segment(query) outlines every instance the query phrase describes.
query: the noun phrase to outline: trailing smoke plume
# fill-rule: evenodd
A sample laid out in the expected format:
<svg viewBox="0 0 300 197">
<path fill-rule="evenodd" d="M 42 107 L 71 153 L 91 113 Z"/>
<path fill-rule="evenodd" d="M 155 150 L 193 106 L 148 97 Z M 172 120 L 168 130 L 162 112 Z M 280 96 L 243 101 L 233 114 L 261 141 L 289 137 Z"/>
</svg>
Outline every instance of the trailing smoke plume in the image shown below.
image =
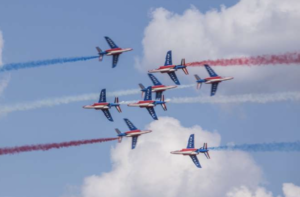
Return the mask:
<svg viewBox="0 0 300 197">
<path fill-rule="evenodd" d="M 47 151 L 51 149 L 56 149 L 65 148 L 73 146 L 78 146 L 86 144 L 90 144 L 99 143 L 116 140 L 119 138 L 101 138 L 99 139 L 84 140 L 65 142 L 57 143 L 41 144 L 33 145 L 29 145 L 13 147 L 4 148 L 0 148 L 0 155 L 12 154 L 23 153 L 21 152 L 40 151 Z"/>
<path fill-rule="evenodd" d="M 252 144 L 232 145 L 228 145 L 216 147 L 207 148 L 210 150 L 238 150 L 250 152 L 267 152 L 265 151 L 272 152 L 279 151 L 283 152 L 300 151 L 300 141 L 295 141 L 297 142 L 278 142 L 270 143 Z"/>
<path fill-rule="evenodd" d="M 31 102 L 14 104 L 15 105 L 10 105 L 0 106 L 0 115 L 10 113 L 16 111 L 22 111 L 40 108 L 45 107 L 51 107 L 64 104 L 68 104 L 73 102 L 88 101 L 94 101 L 96 102 L 99 96 L 99 93 L 93 93 L 91 94 L 85 94 L 73 96 L 68 96 L 56 98 L 54 98 L 39 100 Z M 130 89 L 128 90 L 123 90 L 112 92 L 108 92 L 107 95 L 109 97 L 118 96 L 122 96 L 139 94 L 142 92 L 138 89 Z M 187 88 L 195 86 L 195 84 L 190 84 L 188 85 L 182 85 L 177 88 Z"/>
<path fill-rule="evenodd" d="M 280 93 L 258 94 L 243 94 L 239 95 L 221 96 L 223 95 L 211 97 L 209 96 L 194 97 L 190 97 L 174 98 L 170 99 L 170 103 L 203 103 L 201 104 L 209 103 L 213 103 L 211 104 L 217 103 L 221 104 L 232 103 L 262 103 L 260 104 L 272 102 L 291 101 L 296 101 L 300 100 L 300 92 L 284 92 Z"/>
<path fill-rule="evenodd" d="M 209 60 L 203 60 L 205 61 L 187 63 L 187 66 L 201 66 L 205 64 L 208 64 L 212 66 L 230 66 L 245 65 L 249 66 L 254 65 L 265 65 L 288 64 L 296 64 L 300 63 L 300 52 L 295 52 L 293 53 L 287 53 L 280 55 L 265 55 L 253 57 L 244 57 L 227 59 Z M 12 63 L 3 65 L 0 69 L 0 72 L 4 72 L 14 70 L 44 66 L 48 66 L 49 65 L 66 63 L 71 62 L 84 61 L 92 59 L 98 58 L 98 56 L 86 56 L 84 57 L 61 58 L 45 60 L 33 61 L 29 62 L 17 63 Z"/>
<path fill-rule="evenodd" d="M 1 67 L 0 68 L 0 72 L 23 69 L 28 68 L 38 67 L 42 66 L 46 66 L 54 64 L 59 64 L 71 62 L 84 61 L 92 59 L 98 58 L 98 56 L 88 56 L 84 57 L 80 57 L 64 58 L 60 58 L 45 60 L 35 61 L 19 63 L 14 63 L 6 64 Z"/>
<path fill-rule="evenodd" d="M 270 65 L 291 64 L 299 64 L 300 62 L 300 54 L 299 52 L 295 52 L 293 53 L 287 53 L 280 55 L 266 55 L 251 57 L 244 57 L 227 59 L 207 60 L 196 62 L 187 63 L 187 66 L 202 66 L 205 64 L 207 64 L 211 66 L 240 66 L 238 65 L 245 66 L 251 66 Z"/>
</svg>

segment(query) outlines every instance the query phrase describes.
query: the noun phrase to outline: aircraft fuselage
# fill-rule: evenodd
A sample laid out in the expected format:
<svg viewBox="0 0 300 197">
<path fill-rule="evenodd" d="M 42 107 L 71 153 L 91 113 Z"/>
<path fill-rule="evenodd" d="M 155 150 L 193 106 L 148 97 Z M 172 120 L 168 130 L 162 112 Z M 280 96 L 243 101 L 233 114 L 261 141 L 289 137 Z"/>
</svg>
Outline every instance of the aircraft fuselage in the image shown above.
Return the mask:
<svg viewBox="0 0 300 197">
<path fill-rule="evenodd" d="M 164 91 L 170 89 L 176 88 L 178 86 L 171 86 L 159 85 L 155 85 L 157 86 L 152 86 L 152 92 L 157 92 Z"/>
<path fill-rule="evenodd" d="M 129 131 L 124 133 L 125 135 L 125 137 L 132 137 L 137 136 L 148 133 L 153 132 L 150 130 L 131 130 L 133 131 Z"/>
<path fill-rule="evenodd" d="M 196 152 L 198 149 L 181 149 L 183 150 L 172 151 L 171 154 L 177 154 L 186 155 L 184 156 L 189 155 L 197 155 L 200 153 Z"/>
<path fill-rule="evenodd" d="M 204 83 L 208 84 L 212 84 L 213 83 L 225 81 L 233 79 L 233 77 L 221 77 L 217 76 L 219 77 L 211 77 L 203 79 L 206 81 Z"/>
<path fill-rule="evenodd" d="M 83 108 L 88 109 L 102 110 L 103 109 L 110 109 L 109 103 L 96 103 L 92 105 L 89 105 L 83 106 Z"/>
<path fill-rule="evenodd" d="M 140 102 L 128 104 L 128 106 L 135 107 L 145 108 L 149 107 L 153 107 L 157 104 L 154 103 L 157 101 L 138 101 Z"/>
<path fill-rule="evenodd" d="M 176 65 L 170 65 L 166 66 L 162 66 L 157 69 L 147 71 L 150 73 L 156 73 L 158 72 L 165 73 L 177 71 Z"/>
<path fill-rule="evenodd" d="M 105 55 L 109 56 L 121 54 L 121 53 L 126 52 L 133 50 L 132 48 L 123 48 L 125 49 L 119 48 L 113 48 L 115 49 L 110 49 L 105 51 Z"/>
<path fill-rule="evenodd" d="M 186 155 L 184 156 L 189 155 L 198 155 L 200 153 L 205 153 L 209 151 L 207 149 L 199 148 L 201 149 L 187 148 L 185 149 L 174 151 L 172 151 L 171 154 L 177 154 Z"/>
</svg>

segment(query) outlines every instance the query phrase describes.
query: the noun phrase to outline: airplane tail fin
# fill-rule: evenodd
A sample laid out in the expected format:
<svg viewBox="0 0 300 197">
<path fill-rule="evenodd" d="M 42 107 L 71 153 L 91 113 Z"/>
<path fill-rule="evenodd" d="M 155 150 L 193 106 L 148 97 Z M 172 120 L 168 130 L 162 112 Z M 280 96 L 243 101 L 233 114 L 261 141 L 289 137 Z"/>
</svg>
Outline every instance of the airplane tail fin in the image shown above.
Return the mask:
<svg viewBox="0 0 300 197">
<path fill-rule="evenodd" d="M 205 155 L 207 159 L 210 159 L 210 157 L 207 147 L 207 143 L 204 143 L 203 148 L 205 150 L 207 150 L 207 152 L 204 152 Z"/>
<path fill-rule="evenodd" d="M 115 130 L 119 136 L 121 133 L 120 130 L 116 128 Z M 122 137 L 120 136 L 118 138 L 118 142 L 121 143 L 122 139 Z"/>
<path fill-rule="evenodd" d="M 113 103 L 118 104 L 118 105 L 115 106 L 118 112 L 121 113 L 122 112 L 121 108 L 119 104 L 119 99 L 118 97 L 115 97 L 115 102 Z"/>
<path fill-rule="evenodd" d="M 161 105 L 164 111 L 167 111 L 167 108 L 166 103 L 164 97 L 164 95 L 162 95 L 161 100 L 163 103 Z"/>
<path fill-rule="evenodd" d="M 181 65 L 186 67 L 182 68 L 184 69 L 182 69 L 185 74 L 188 75 L 189 73 L 186 66 L 186 65 L 184 57 L 181 61 Z"/>
<path fill-rule="evenodd" d="M 97 49 L 99 56 L 99 61 L 102 61 L 103 57 L 103 54 L 101 54 L 102 50 L 98 47 L 95 48 Z"/>
<path fill-rule="evenodd" d="M 142 93 L 142 98 L 144 98 L 144 95 L 145 89 L 144 85 L 140 83 L 139 85 L 141 89 Z"/>
<path fill-rule="evenodd" d="M 202 79 L 196 74 L 194 75 L 197 81 L 197 85 L 197 89 L 200 89 L 202 85 L 202 82 L 198 82 L 198 81 Z"/>
</svg>

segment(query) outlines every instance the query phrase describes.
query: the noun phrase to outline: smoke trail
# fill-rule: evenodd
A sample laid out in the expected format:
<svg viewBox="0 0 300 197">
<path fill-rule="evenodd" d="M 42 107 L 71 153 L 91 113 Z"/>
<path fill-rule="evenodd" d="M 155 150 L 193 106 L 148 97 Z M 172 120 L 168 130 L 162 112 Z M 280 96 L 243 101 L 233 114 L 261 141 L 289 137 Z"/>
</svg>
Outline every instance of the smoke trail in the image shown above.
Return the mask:
<svg viewBox="0 0 300 197">
<path fill-rule="evenodd" d="M 92 59 L 98 58 L 98 56 L 87 56 L 85 57 L 80 57 L 64 58 L 60 58 L 45 60 L 35 61 L 20 63 L 16 63 L 6 64 L 1 67 L 0 68 L 0 72 L 4 72 L 13 70 L 17 70 L 21 69 L 37 67 L 50 65 L 55 64 L 59 64 L 71 62 L 84 61 Z"/>
<path fill-rule="evenodd" d="M 14 104 L 15 105 L 10 105 L 0 106 L 0 115 L 9 113 L 17 111 L 22 111 L 40 108 L 45 107 L 51 107 L 59 105 L 73 103 L 73 102 L 88 101 L 92 100 L 97 101 L 98 97 L 99 97 L 99 93 L 94 93 L 90 94 L 85 94 L 73 96 L 68 96 L 56 98 L 54 98 L 39 100 L 31 102 Z M 128 90 L 124 90 L 112 92 L 108 92 L 107 95 L 108 97 L 119 96 L 123 96 L 139 94 L 141 93 L 140 89 L 130 89 Z M 195 84 L 192 84 L 188 85 L 182 85 L 177 88 L 188 88 L 194 86 L 195 86 Z M 120 103 L 123 104 L 125 103 Z"/>
<path fill-rule="evenodd" d="M 228 145 L 216 147 L 207 148 L 210 150 L 220 150 L 218 151 L 227 150 L 239 150 L 251 152 L 266 152 L 266 151 L 270 152 L 281 151 L 281 152 L 300 151 L 300 141 L 295 141 L 297 142 L 280 142 L 268 143 L 256 144 L 252 144 L 232 145 Z"/>
<path fill-rule="evenodd" d="M 204 61 L 187 63 L 187 66 L 203 66 L 204 64 L 208 64 L 212 66 L 235 66 L 239 65 L 250 66 L 269 65 L 284 64 L 299 64 L 300 62 L 300 54 L 299 52 L 296 52 L 292 53 L 287 53 L 279 55 L 266 55 L 251 57 L 244 57 L 227 59 L 207 60 Z"/>
<path fill-rule="evenodd" d="M 179 104 L 182 103 L 203 103 L 201 104 L 209 103 L 213 103 L 211 104 L 218 103 L 222 104 L 229 103 L 262 103 L 260 104 L 272 102 L 291 101 L 295 101 L 300 100 L 300 92 L 284 92 L 280 93 L 260 94 L 245 94 L 239 95 L 221 96 L 223 95 L 211 97 L 207 96 L 195 97 L 190 97 L 174 98 L 170 99 L 170 102 Z"/>
<path fill-rule="evenodd" d="M 8 85 L 8 84 L 10 80 L 10 75 L 7 75 L 3 77 L 3 78 L 0 82 L 0 97 L 1 95 L 4 91 Z"/>
<path fill-rule="evenodd" d="M 45 107 L 51 107 L 59 105 L 73 103 L 73 102 L 88 101 L 92 100 L 97 101 L 98 97 L 99 97 L 99 93 L 91 94 L 85 94 L 74 96 L 67 96 L 63 97 L 46 99 L 34 101 L 33 102 L 21 103 L 16 104 L 12 105 L 0 106 L 0 114 L 5 114 L 17 111 L 23 111 L 40 108 Z M 127 90 L 112 92 L 107 93 L 108 98 L 109 97 L 116 96 L 123 96 L 128 95 L 139 94 L 141 90 L 137 89 L 130 89 L 132 90 Z"/>
<path fill-rule="evenodd" d="M 119 138 L 102 138 L 98 139 L 84 140 L 65 142 L 57 143 L 41 144 L 33 145 L 29 145 L 13 147 L 4 148 L 0 148 L 0 155 L 13 154 L 21 153 L 24 152 L 37 151 L 41 150 L 43 151 L 47 151 L 51 149 L 56 149 L 65 148 L 73 146 L 78 146 L 88 144 L 100 143 L 110 141 L 116 140 Z"/>
</svg>

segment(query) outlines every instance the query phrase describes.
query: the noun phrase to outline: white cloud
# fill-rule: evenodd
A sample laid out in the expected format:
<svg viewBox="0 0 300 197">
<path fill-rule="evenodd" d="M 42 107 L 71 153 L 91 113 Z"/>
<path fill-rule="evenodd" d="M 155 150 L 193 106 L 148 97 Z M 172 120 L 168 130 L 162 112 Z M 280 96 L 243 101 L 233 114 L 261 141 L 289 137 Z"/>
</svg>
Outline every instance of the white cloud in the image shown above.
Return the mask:
<svg viewBox="0 0 300 197">
<path fill-rule="evenodd" d="M 0 97 L 8 85 L 10 78 L 10 76 L 9 75 L 5 75 L 1 80 L 0 78 Z"/>
<path fill-rule="evenodd" d="M 272 193 L 265 190 L 267 189 L 260 187 L 258 188 L 254 191 L 252 191 L 248 188 L 244 186 L 239 187 L 241 188 L 234 188 L 232 191 L 228 192 L 226 196 L 229 197 L 273 197 Z"/>
<path fill-rule="evenodd" d="M 268 191 L 264 188 L 263 187 L 259 187 L 254 190 L 252 190 L 245 186 L 240 186 L 242 187 L 232 189 L 232 191 L 228 192 L 226 196 L 229 197 L 276 197 L 274 196 L 273 196 L 272 192 Z M 283 186 L 283 191 L 284 197 L 299 197 L 300 193 L 300 187 L 295 185 L 291 183 L 284 183 Z"/>
<path fill-rule="evenodd" d="M 287 183 L 283 184 L 283 191 L 285 195 L 285 197 L 299 197 L 300 195 L 300 187 L 295 185 L 291 183 Z"/>
<path fill-rule="evenodd" d="M 3 42 L 2 33 L 0 29 L 0 68 L 2 65 L 2 54 Z"/>
<path fill-rule="evenodd" d="M 143 42 L 144 50 L 144 55 L 142 59 L 137 61 L 137 68 L 144 70 L 148 70 L 163 65 L 166 51 L 173 50 L 173 63 L 178 64 L 181 58 L 185 57 L 187 62 L 197 61 L 210 59 L 267 54 L 274 54 L 292 51 L 299 50 L 300 41 L 298 35 L 300 31 L 300 0 L 242 0 L 234 6 L 228 8 L 222 7 L 220 11 L 216 10 L 211 10 L 205 13 L 202 13 L 194 7 L 188 9 L 182 14 L 173 13 L 163 8 L 155 9 L 152 13 L 152 19 L 145 30 Z M 280 66 L 250 67 L 214 67 L 217 73 L 224 76 L 234 76 L 235 80 L 222 84 L 219 91 L 228 92 L 263 92 L 277 90 L 296 90 L 300 84 L 298 78 L 300 71 L 299 65 L 290 66 L 282 65 Z M 199 74 L 203 77 L 208 75 L 203 68 L 190 68 L 191 71 Z M 194 80 L 192 76 L 186 77 L 179 71 L 181 81 L 185 79 Z"/>
<path fill-rule="evenodd" d="M 6 88 L 8 84 L 10 79 L 10 75 L 4 75 L 3 78 L 0 74 L 0 97 Z M 0 29 L 0 68 L 2 65 L 2 54 L 3 42 L 4 42 L 2 37 L 2 33 Z"/>
<path fill-rule="evenodd" d="M 203 168 L 199 169 L 195 167 L 192 161 L 188 156 L 174 155 L 170 154 L 170 151 L 177 150 L 186 147 L 187 141 L 190 134 L 195 134 L 195 147 L 201 147 L 205 141 L 210 146 L 220 146 L 221 138 L 218 133 L 205 131 L 201 127 L 197 126 L 186 128 L 181 125 L 178 120 L 168 117 L 160 117 L 160 120 L 152 122 L 147 128 L 152 130 L 152 133 L 141 136 L 136 149 L 131 151 L 131 139 L 124 139 L 123 142 L 111 150 L 111 156 L 113 167 L 112 171 L 103 174 L 99 176 L 94 175 L 86 178 L 82 190 L 83 197 L 118 196 L 199 196 L 199 194 L 208 197 L 223 196 L 232 188 L 236 186 L 245 185 L 252 188 L 257 186 L 262 179 L 261 171 L 248 153 L 237 151 L 230 154 L 223 152 L 216 152 L 210 151 L 211 159 L 209 160 L 202 155 L 197 156 Z"/>
</svg>

